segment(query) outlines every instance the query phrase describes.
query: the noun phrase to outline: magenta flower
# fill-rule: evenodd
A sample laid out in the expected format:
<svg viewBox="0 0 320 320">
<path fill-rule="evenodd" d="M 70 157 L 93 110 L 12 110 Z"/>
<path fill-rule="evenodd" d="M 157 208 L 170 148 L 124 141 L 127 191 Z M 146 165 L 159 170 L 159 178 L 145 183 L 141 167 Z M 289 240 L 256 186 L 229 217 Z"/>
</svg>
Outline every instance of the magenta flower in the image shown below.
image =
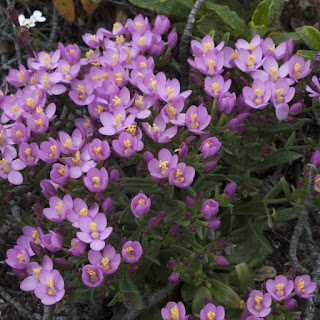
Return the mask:
<svg viewBox="0 0 320 320">
<path fill-rule="evenodd" d="M 21 283 L 20 285 L 20 289 L 24 291 L 32 291 L 37 287 L 40 282 L 40 274 L 42 270 L 45 270 L 51 272 L 53 268 L 53 263 L 49 256 L 45 255 L 43 258 L 42 266 L 41 266 L 36 262 L 32 262 L 27 265 L 26 270 L 29 275 L 29 276 L 24 279 Z"/>
<path fill-rule="evenodd" d="M 231 85 L 231 79 L 224 81 L 224 78 L 220 75 L 218 75 L 212 78 L 208 77 L 205 78 L 205 87 L 204 89 L 207 94 L 208 95 L 212 97 L 218 97 L 223 93 L 229 92 L 228 91 Z"/>
<path fill-rule="evenodd" d="M 289 83 L 287 79 L 280 79 L 275 82 L 275 83 L 271 85 L 272 90 L 271 99 L 270 99 L 272 103 L 276 108 L 278 104 L 280 104 L 287 103 L 291 101 L 294 96 L 295 92 L 295 88 L 289 86 Z"/>
<path fill-rule="evenodd" d="M 183 163 L 179 163 L 169 174 L 169 183 L 176 186 L 180 188 L 183 188 L 188 186 L 192 184 L 195 174 L 195 170 L 192 166 L 187 166 Z"/>
<path fill-rule="evenodd" d="M 88 170 L 87 174 L 84 178 L 83 180 L 86 187 L 92 192 L 101 192 L 107 187 L 108 183 L 108 173 L 107 171 L 103 166 L 100 170 L 96 168 L 92 168 Z"/>
<path fill-rule="evenodd" d="M 155 21 L 154 20 L 154 25 L 153 32 L 155 32 L 161 35 L 165 34 L 169 29 L 170 27 L 170 22 L 168 18 L 166 16 L 162 15 L 157 15 Z"/>
<path fill-rule="evenodd" d="M 257 109 L 261 109 L 267 106 L 270 98 L 271 96 L 271 90 L 270 86 L 266 83 L 259 79 L 255 79 L 252 84 L 252 88 L 248 87 L 244 87 L 243 90 L 243 94 L 245 102 L 248 105 L 252 108 Z"/>
<path fill-rule="evenodd" d="M 216 307 L 216 306 L 210 303 L 208 303 L 200 312 L 200 320 L 224 320 L 225 318 L 225 312 L 224 307 L 220 306 Z"/>
<path fill-rule="evenodd" d="M 51 163 L 58 161 L 60 157 L 60 144 L 54 139 L 50 137 L 49 136 L 49 141 L 45 141 L 41 142 L 40 147 L 39 156 L 44 162 Z"/>
<path fill-rule="evenodd" d="M 194 64 L 190 58 L 188 61 L 191 66 L 197 69 L 203 74 L 210 76 L 214 76 L 219 75 L 223 72 L 224 58 L 224 52 L 216 49 L 211 49 L 206 52 L 207 53 L 201 54 L 195 54 Z M 222 45 L 225 43 L 221 43 Z"/>
<path fill-rule="evenodd" d="M 293 289 L 293 282 L 292 280 L 288 280 L 285 276 L 281 275 L 277 275 L 274 280 L 270 279 L 266 282 L 266 289 L 273 299 L 278 301 L 287 300 L 290 296 Z"/>
<path fill-rule="evenodd" d="M 7 250 L 6 254 L 7 256 L 6 263 L 10 266 L 15 269 L 22 270 L 27 266 L 30 260 L 30 256 L 27 249 L 21 247 L 16 245 L 16 246 L 12 249 Z"/>
<path fill-rule="evenodd" d="M 15 185 L 19 185 L 23 183 L 23 178 L 22 174 L 18 171 L 23 169 L 27 166 L 19 159 L 12 160 L 17 156 L 16 150 L 14 148 L 7 146 L 5 146 L 2 151 L 2 158 L 0 161 L 0 177 L 4 179 L 8 179 L 9 182 Z"/>
<path fill-rule="evenodd" d="M 141 245 L 138 241 L 128 241 L 123 245 L 122 250 L 122 252 L 121 253 L 124 260 L 129 263 L 134 263 L 138 261 L 141 257 L 143 252 Z"/>
<path fill-rule="evenodd" d="M 151 159 L 148 163 L 148 169 L 150 173 L 151 176 L 157 179 L 160 179 L 168 177 L 170 172 L 173 168 L 175 168 L 178 163 L 178 157 L 179 156 L 175 155 L 172 156 L 170 151 L 168 149 L 164 148 L 159 151 L 158 156 L 158 160 L 156 159 Z"/>
<path fill-rule="evenodd" d="M 152 112 L 148 109 L 153 105 L 154 101 L 154 97 L 150 96 L 148 96 L 140 95 L 136 93 L 133 99 L 134 101 L 133 106 L 126 111 L 133 114 L 134 114 L 136 118 L 141 119 L 145 119 L 149 117 L 151 113 Z"/>
<path fill-rule="evenodd" d="M 250 43 L 243 39 L 239 39 L 235 44 L 235 46 L 238 50 L 243 49 L 251 51 L 255 49 L 255 48 L 260 46 L 262 41 L 261 37 L 259 35 L 255 35 L 250 42 Z"/>
<path fill-rule="evenodd" d="M 185 102 L 184 104 L 185 99 L 181 97 L 176 97 L 178 98 L 173 98 L 172 101 L 164 106 L 161 111 L 161 116 L 165 123 L 172 123 L 173 125 L 180 126 L 184 126 L 185 122 L 185 114 L 180 112 L 184 109 Z"/>
<path fill-rule="evenodd" d="M 144 194 L 142 190 L 140 190 L 139 194 L 134 197 L 131 201 L 130 208 L 135 217 L 139 219 L 140 215 L 144 215 L 148 213 L 150 210 L 151 202 L 150 198 L 149 198 Z"/>
<path fill-rule="evenodd" d="M 135 116 L 136 115 L 132 114 L 127 117 L 125 109 L 121 106 L 116 106 L 113 110 L 113 114 L 108 112 L 103 112 L 100 116 L 100 120 L 103 126 L 99 129 L 99 132 L 104 135 L 110 136 L 121 133 L 122 132 L 129 126 L 134 122 Z"/>
<path fill-rule="evenodd" d="M 201 145 L 199 149 L 202 154 L 204 159 L 209 158 L 207 157 L 215 156 L 218 154 L 221 147 L 221 143 L 218 139 L 214 137 L 209 137 L 211 138 L 206 139 Z"/>
<path fill-rule="evenodd" d="M 164 84 L 165 83 L 160 83 L 157 87 L 157 92 L 161 100 L 168 102 L 172 100 L 173 98 L 178 97 L 182 97 L 184 100 L 189 97 L 192 91 L 190 90 L 180 93 L 180 82 L 176 79 L 171 79 L 173 80 L 169 80 Z"/>
<path fill-rule="evenodd" d="M 50 177 L 52 180 L 53 181 L 59 185 L 63 186 L 65 184 L 70 180 L 70 170 L 68 165 L 63 165 L 59 163 L 56 163 L 52 165 L 50 173 Z"/>
<path fill-rule="evenodd" d="M 209 219 L 218 213 L 219 209 L 219 204 L 217 201 L 210 199 L 204 202 L 202 207 L 201 212 L 207 220 Z"/>
<path fill-rule="evenodd" d="M 43 214 L 50 220 L 56 222 L 61 222 L 65 220 L 67 212 L 73 208 L 73 202 L 72 197 L 68 194 L 66 194 L 63 199 L 63 200 L 58 197 L 51 197 L 49 201 L 50 208 L 46 208 L 43 210 Z"/>
<path fill-rule="evenodd" d="M 263 54 L 266 56 L 270 56 L 278 60 L 282 59 L 284 56 L 286 52 L 287 47 L 287 43 L 285 42 L 280 43 L 277 47 L 275 45 L 273 41 L 269 36 L 268 38 L 264 39 L 262 44 Z"/>
<path fill-rule="evenodd" d="M 85 80 L 78 80 L 76 79 L 72 81 L 71 86 L 72 90 L 70 91 L 69 92 L 69 96 L 72 101 L 76 104 L 82 106 L 90 104 L 95 98 L 95 95 L 93 94 L 94 88 L 94 82 L 93 80 L 89 80 L 83 81 Z"/>
<path fill-rule="evenodd" d="M 79 150 L 74 153 L 73 157 L 69 157 L 63 158 L 61 159 L 69 166 L 70 170 L 70 177 L 73 179 L 77 179 L 81 177 L 82 173 L 85 173 L 89 171 L 89 169 L 96 167 L 97 163 L 94 161 L 90 159 L 90 156 L 88 152 L 88 145 L 87 145 L 82 149 L 81 154 Z"/>
<path fill-rule="evenodd" d="M 104 40 L 103 39 L 103 37 L 102 33 L 98 33 L 94 34 L 93 35 L 89 33 L 85 33 L 82 37 L 83 41 L 91 48 L 95 48 L 100 47 L 100 41 Z"/>
<path fill-rule="evenodd" d="M 103 273 L 101 269 L 99 266 L 93 265 L 85 265 L 82 269 L 82 273 L 81 278 L 84 284 L 88 287 L 96 287 L 102 284 L 103 280 Z"/>
<path fill-rule="evenodd" d="M 315 282 L 311 282 L 311 279 L 309 275 L 303 275 L 301 276 L 297 276 L 294 281 L 294 290 L 297 295 L 301 298 L 303 298 L 308 299 L 313 297 L 314 295 L 310 294 L 316 289 L 316 284 Z"/>
<path fill-rule="evenodd" d="M 182 302 L 180 302 L 176 303 L 171 301 L 167 303 L 166 307 L 161 309 L 161 315 L 163 320 L 170 320 L 174 319 L 179 320 L 186 320 L 190 317 L 184 313 L 186 313 L 185 308 Z"/>
<path fill-rule="evenodd" d="M 80 71 L 80 67 L 81 67 L 80 63 L 78 62 L 72 65 L 70 65 L 67 61 L 63 60 L 60 60 L 58 65 L 57 72 L 60 72 L 61 76 L 61 80 L 59 80 L 63 83 L 71 83 L 71 81 L 77 77 Z"/>
<path fill-rule="evenodd" d="M 171 138 L 175 136 L 178 130 L 178 126 L 171 126 L 170 128 L 166 129 L 166 124 L 161 115 L 161 114 L 156 117 L 152 126 L 148 123 L 144 122 L 141 124 L 146 134 L 154 141 L 160 143 L 165 143 L 170 142 Z"/>
<path fill-rule="evenodd" d="M 38 52 L 35 56 L 35 58 L 29 58 L 28 61 L 28 65 L 30 69 L 35 70 L 46 70 L 55 69 L 57 66 L 58 62 L 60 58 L 60 51 L 58 48 L 56 51 L 48 53 L 44 51 Z"/>
<path fill-rule="evenodd" d="M 304 78 L 309 75 L 312 70 L 310 67 L 311 61 L 309 60 L 305 61 L 304 58 L 296 54 L 289 59 L 289 75 L 292 80 L 296 82 L 301 79 Z"/>
<path fill-rule="evenodd" d="M 95 161 L 103 161 L 107 159 L 110 155 L 111 153 L 109 145 L 107 141 L 102 141 L 99 139 L 95 139 L 90 143 L 88 151 L 90 156 L 91 156 L 91 159 Z"/>
<path fill-rule="evenodd" d="M 208 113 L 207 109 L 202 105 L 201 104 L 198 108 L 194 105 L 190 107 L 189 107 L 186 113 L 186 115 L 185 122 L 188 129 L 192 132 L 196 134 L 204 134 L 203 130 L 208 126 L 211 120 L 211 116 Z"/>
<path fill-rule="evenodd" d="M 151 31 L 147 30 L 145 32 L 141 33 L 140 31 L 141 30 L 137 31 L 132 34 L 132 45 L 137 51 L 142 52 L 148 50 L 152 44 L 153 39 Z"/>
<path fill-rule="evenodd" d="M 43 244 L 45 248 L 49 251 L 54 253 L 59 251 L 62 249 L 63 243 L 62 237 L 57 233 L 51 230 L 49 230 L 49 234 L 44 235 L 43 238 Z"/>
<path fill-rule="evenodd" d="M 79 216 L 79 225 L 81 232 L 77 232 L 77 237 L 82 241 L 86 243 L 90 243 L 90 249 L 98 251 L 103 249 L 105 245 L 105 239 L 109 237 L 113 229 L 112 227 L 107 227 L 107 221 L 106 216 L 102 213 L 98 213 L 93 219 L 88 216 Z"/>
<path fill-rule="evenodd" d="M 17 240 L 17 245 L 23 248 L 27 249 L 30 256 L 34 256 L 35 254 L 32 249 L 29 242 L 33 242 L 34 244 L 43 246 L 42 243 L 43 233 L 40 227 L 36 228 L 31 226 L 25 226 L 22 228 L 23 234 Z"/>
<path fill-rule="evenodd" d="M 19 149 L 19 157 L 24 164 L 28 166 L 36 166 L 39 160 L 39 148 L 37 144 L 33 142 L 34 143 L 29 144 L 25 142 L 24 142 L 20 144 Z"/>
<path fill-rule="evenodd" d="M 211 36 L 207 35 L 202 38 L 201 43 L 195 40 L 191 40 L 191 52 L 198 56 L 203 56 L 206 52 L 210 50 L 215 49 L 215 51 L 221 51 L 224 45 L 224 42 L 219 43 L 219 45 L 215 47 L 214 41 Z"/>
<path fill-rule="evenodd" d="M 34 290 L 35 295 L 40 299 L 43 304 L 48 305 L 52 305 L 56 303 L 62 299 L 65 293 L 64 286 L 64 281 L 58 270 L 48 271 L 43 269 L 40 273 L 39 278 L 40 282 Z"/>
<path fill-rule="evenodd" d="M 219 97 L 219 111 L 224 113 L 227 114 L 231 113 L 232 109 L 233 110 L 236 103 L 236 95 L 235 93 L 225 92 L 227 93 L 222 93 Z"/>
<path fill-rule="evenodd" d="M 245 49 L 239 49 L 238 54 L 238 58 L 234 60 L 235 65 L 242 71 L 246 73 L 251 73 L 256 71 L 263 63 L 265 58 L 262 58 L 262 50 L 260 46 L 257 46 L 256 48 L 252 50 L 252 52 L 249 51 Z"/>
<path fill-rule="evenodd" d="M 59 42 L 58 45 L 59 51 L 60 49 L 61 57 L 62 57 L 72 64 L 75 64 L 80 61 L 81 51 L 77 44 L 70 44 L 65 47 L 64 46 L 63 44 Z M 59 63 L 62 61 L 64 60 L 60 60 Z"/>
<path fill-rule="evenodd" d="M 89 262 L 93 265 L 99 266 L 103 273 L 104 274 L 111 274 L 117 271 L 118 268 L 121 261 L 121 255 L 116 253 L 115 249 L 109 244 L 104 247 L 102 255 L 99 251 L 90 250 L 88 253 L 88 258 Z"/>
<path fill-rule="evenodd" d="M 71 238 L 71 246 L 68 250 L 69 254 L 74 256 L 79 257 L 83 255 L 85 251 L 86 247 L 86 243 L 85 243 L 77 238 L 73 238 L 72 240 Z"/>
<path fill-rule="evenodd" d="M 40 113 L 34 113 L 36 114 L 28 115 L 27 118 L 27 125 L 30 130 L 32 132 L 41 134 L 47 131 L 49 127 L 49 120 L 47 116 Z"/>
<path fill-rule="evenodd" d="M 317 97 L 317 100 L 319 103 L 320 99 L 320 85 L 318 77 L 314 75 L 312 78 L 312 83 L 314 84 L 315 88 L 318 91 L 313 90 L 308 84 L 306 87 L 306 91 L 309 92 L 309 97 Z"/>
<path fill-rule="evenodd" d="M 30 76 L 30 71 L 25 68 L 21 63 L 18 70 L 14 69 L 10 69 L 9 72 L 9 74 L 6 78 L 7 82 L 8 82 L 14 86 L 19 87 L 20 87 L 24 86 L 27 82 Z"/>
<path fill-rule="evenodd" d="M 112 143 L 113 148 L 115 152 L 118 156 L 125 157 L 129 157 L 134 154 L 137 150 L 138 144 L 138 138 L 136 137 L 132 137 L 129 133 L 125 132 L 121 132 L 118 138 L 118 139 L 113 140 Z"/>
<path fill-rule="evenodd" d="M 272 301 L 271 295 L 267 293 L 267 294 L 263 295 L 262 291 L 254 290 L 250 292 L 250 295 L 247 301 L 247 307 L 249 311 L 253 315 L 261 317 L 265 317 L 271 312 L 271 308 L 270 308 Z"/>
<path fill-rule="evenodd" d="M 84 142 L 84 140 L 79 129 L 74 129 L 71 137 L 66 133 L 62 131 L 59 132 L 59 139 L 61 151 L 62 153 L 69 154 L 73 153 L 77 151 L 83 146 Z"/>
<path fill-rule="evenodd" d="M 79 228 L 79 224 L 78 221 L 80 216 L 89 216 L 90 218 L 94 218 L 98 212 L 99 211 L 99 207 L 97 203 L 92 204 L 88 210 L 88 208 L 87 204 L 83 200 L 79 198 L 75 198 L 73 201 L 73 210 L 68 210 L 66 216 L 67 214 L 67 219 L 71 222 L 73 227 L 75 228 Z"/>
</svg>

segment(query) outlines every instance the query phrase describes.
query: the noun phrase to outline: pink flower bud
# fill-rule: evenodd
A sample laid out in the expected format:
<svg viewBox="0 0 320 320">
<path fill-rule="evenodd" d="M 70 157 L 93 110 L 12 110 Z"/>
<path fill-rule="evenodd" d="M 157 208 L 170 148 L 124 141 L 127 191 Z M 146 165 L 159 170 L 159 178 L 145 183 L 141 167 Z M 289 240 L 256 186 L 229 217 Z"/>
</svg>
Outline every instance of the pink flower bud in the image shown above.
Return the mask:
<svg viewBox="0 0 320 320">
<path fill-rule="evenodd" d="M 173 283 L 174 283 L 178 282 L 179 278 L 179 275 L 178 274 L 173 272 L 173 273 L 170 274 L 168 278 L 169 281 Z"/>
<path fill-rule="evenodd" d="M 110 196 L 108 197 L 104 200 L 104 201 L 102 205 L 102 209 L 104 213 L 108 213 L 111 212 L 113 204 L 112 199 Z"/>
<path fill-rule="evenodd" d="M 288 310 L 293 311 L 297 309 L 297 303 L 296 299 L 292 298 L 291 298 L 286 301 L 285 302 L 285 306 Z"/>
<path fill-rule="evenodd" d="M 187 197 L 185 201 L 186 204 L 188 208 L 192 208 L 195 204 L 194 199 L 193 198 Z"/>
<path fill-rule="evenodd" d="M 59 258 L 55 258 L 53 262 L 56 266 L 64 267 L 66 266 L 68 262 L 67 259 L 66 259 L 62 257 L 57 257 Z"/>
<path fill-rule="evenodd" d="M 176 28 L 175 28 L 173 29 L 172 29 L 168 36 L 168 40 L 167 45 L 172 48 L 176 46 L 178 39 L 178 35 L 176 31 Z"/>
<path fill-rule="evenodd" d="M 217 256 L 216 259 L 216 263 L 219 265 L 224 266 L 229 264 L 228 260 L 223 256 Z"/>
<path fill-rule="evenodd" d="M 118 170 L 117 169 L 113 169 L 112 171 L 111 169 L 110 176 L 110 180 L 116 182 L 117 182 L 120 176 L 120 174 Z"/>
<path fill-rule="evenodd" d="M 95 193 L 95 199 L 98 201 L 103 201 L 104 197 L 104 195 L 101 191 L 100 193 Z"/>
<path fill-rule="evenodd" d="M 150 160 L 154 159 L 154 156 L 151 152 L 147 151 L 146 152 L 145 151 L 143 155 L 143 159 L 147 164 Z"/>
<path fill-rule="evenodd" d="M 148 225 L 151 227 L 156 227 L 158 224 L 158 219 L 155 217 L 151 217 L 148 222 Z"/>
</svg>

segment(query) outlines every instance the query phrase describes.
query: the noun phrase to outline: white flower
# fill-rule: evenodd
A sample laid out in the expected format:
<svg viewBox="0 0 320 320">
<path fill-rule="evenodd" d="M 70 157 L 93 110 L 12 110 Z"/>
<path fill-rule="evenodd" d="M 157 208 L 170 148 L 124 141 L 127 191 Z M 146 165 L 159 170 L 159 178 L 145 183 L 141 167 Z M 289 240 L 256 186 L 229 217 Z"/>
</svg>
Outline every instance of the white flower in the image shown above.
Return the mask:
<svg viewBox="0 0 320 320">
<path fill-rule="evenodd" d="M 38 22 L 45 22 L 46 20 L 46 18 L 42 16 L 42 12 L 38 10 L 35 10 L 29 19 L 25 18 L 26 17 L 22 14 L 18 16 L 19 22 L 21 26 L 34 27 L 35 27 L 37 21 Z"/>
</svg>

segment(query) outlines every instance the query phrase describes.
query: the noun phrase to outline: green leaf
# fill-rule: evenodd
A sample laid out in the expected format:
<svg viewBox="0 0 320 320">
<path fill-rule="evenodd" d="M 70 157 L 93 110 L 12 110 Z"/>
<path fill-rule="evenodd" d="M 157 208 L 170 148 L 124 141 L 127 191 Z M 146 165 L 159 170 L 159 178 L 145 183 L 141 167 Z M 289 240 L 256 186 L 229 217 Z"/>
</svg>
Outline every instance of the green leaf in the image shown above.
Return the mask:
<svg viewBox="0 0 320 320">
<path fill-rule="evenodd" d="M 194 292 L 195 288 L 193 284 L 183 283 L 183 285 L 181 289 L 181 295 L 184 302 L 187 303 L 191 302 L 194 296 Z"/>
<path fill-rule="evenodd" d="M 282 184 L 280 180 L 279 180 L 267 194 L 265 195 L 264 200 L 273 199 L 282 191 Z"/>
<path fill-rule="evenodd" d="M 129 2 L 133 5 L 137 7 L 143 8 L 154 11 L 160 14 L 167 15 L 172 15 L 187 18 L 193 6 L 193 4 L 192 0 L 184 0 L 186 1 L 178 0 L 129 0 Z"/>
<path fill-rule="evenodd" d="M 253 279 L 252 274 L 248 266 L 245 262 L 243 262 L 241 263 L 236 265 L 235 268 L 240 284 L 240 288 L 241 292 L 245 292 L 248 287 L 253 283 Z"/>
<path fill-rule="evenodd" d="M 160 261 L 155 257 L 148 255 L 144 255 L 144 257 L 156 264 L 159 265 L 161 265 Z"/>
<path fill-rule="evenodd" d="M 300 36 L 295 32 L 278 32 L 280 33 L 275 33 L 271 35 L 270 36 L 276 45 L 278 45 L 282 42 L 288 41 L 291 37 L 293 40 L 293 41 L 297 41 L 301 40 Z"/>
<path fill-rule="evenodd" d="M 223 305 L 232 308 L 240 308 L 240 303 L 241 299 L 235 291 L 225 284 L 218 280 L 210 278 L 208 278 L 208 280 L 211 284 L 213 286 L 209 288 L 213 298 Z"/>
<path fill-rule="evenodd" d="M 289 201 L 291 197 L 290 187 L 288 183 L 284 177 L 281 177 L 280 181 L 282 185 L 282 187 L 286 196 Z"/>
<path fill-rule="evenodd" d="M 129 308 L 140 310 L 142 305 L 142 298 L 140 293 L 136 285 L 129 274 L 125 272 L 125 278 L 119 285 L 122 295 L 126 298 L 131 300 L 131 304 Z"/>
<path fill-rule="evenodd" d="M 187 257 L 194 256 L 195 255 L 193 251 L 181 246 L 173 244 L 170 245 L 170 246 L 173 250 L 179 254 L 184 255 L 182 256 Z"/>
<path fill-rule="evenodd" d="M 204 300 L 206 297 L 210 300 L 212 299 L 212 295 L 210 291 L 207 287 L 203 286 L 202 286 L 198 288 L 194 294 L 194 296 L 192 302 L 192 313 L 195 314 L 199 314 L 201 310 L 204 306 Z"/>
<path fill-rule="evenodd" d="M 227 6 L 223 6 L 212 3 L 206 3 L 207 8 L 214 11 L 223 21 L 226 25 L 227 25 L 234 31 L 243 38 L 248 40 L 249 37 L 250 39 L 251 33 L 249 29 L 248 29 L 246 24 L 244 20 L 234 11 L 233 11 Z"/>
<path fill-rule="evenodd" d="M 145 312 L 139 315 L 139 320 L 151 320 L 149 319 L 156 320 L 162 320 L 161 312 L 159 306 L 156 306 Z"/>
<path fill-rule="evenodd" d="M 109 302 L 107 306 L 110 307 L 114 306 L 119 300 L 119 296 L 120 294 L 118 291 L 117 294 L 116 293 L 110 302 Z"/>
<path fill-rule="evenodd" d="M 296 132 L 294 131 L 289 137 L 286 142 L 285 144 L 285 148 L 287 148 L 293 144 L 295 140 L 296 136 Z"/>
<path fill-rule="evenodd" d="M 313 60 L 312 61 L 316 59 L 317 55 L 317 51 L 311 50 L 298 50 L 297 53 L 299 55 L 307 59 Z"/>
<path fill-rule="evenodd" d="M 251 231 L 252 231 L 256 238 L 260 243 L 269 253 L 270 254 L 272 254 L 273 250 L 271 245 L 267 238 L 259 231 L 257 230 L 253 227 L 250 227 Z"/>
<path fill-rule="evenodd" d="M 255 11 L 250 22 L 250 27 L 261 29 L 266 27 L 268 23 L 270 18 L 271 10 L 274 4 L 274 0 L 262 0 L 264 1 L 260 2 Z"/>
<path fill-rule="evenodd" d="M 298 34 L 304 41 L 305 43 L 309 48 L 313 50 L 320 51 L 320 33 L 318 30 L 311 26 L 305 26 L 298 28 L 295 30 Z"/>
<path fill-rule="evenodd" d="M 277 24 L 279 24 L 281 15 L 284 7 L 285 0 L 276 0 L 278 1 L 274 1 L 274 4 L 272 8 L 270 19 L 270 23 L 274 25 Z"/>
<path fill-rule="evenodd" d="M 257 163 L 251 167 L 251 171 L 259 171 L 268 169 L 276 166 L 280 164 L 282 164 L 289 163 L 302 157 L 302 154 L 295 152 L 284 150 L 280 150 L 268 155 L 264 160 L 262 163 Z"/>
</svg>

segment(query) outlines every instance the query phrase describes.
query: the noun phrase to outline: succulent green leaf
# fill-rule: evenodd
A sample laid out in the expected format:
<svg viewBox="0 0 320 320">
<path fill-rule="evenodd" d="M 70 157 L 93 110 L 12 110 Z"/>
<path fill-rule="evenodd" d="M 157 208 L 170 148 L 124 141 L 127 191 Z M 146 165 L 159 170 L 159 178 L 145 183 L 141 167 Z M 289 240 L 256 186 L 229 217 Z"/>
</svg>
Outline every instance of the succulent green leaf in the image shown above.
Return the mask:
<svg viewBox="0 0 320 320">
<path fill-rule="evenodd" d="M 304 26 L 299 28 L 298 28 L 295 30 L 298 35 L 300 36 L 308 47 L 313 50 L 320 51 L 320 33 L 318 30 L 311 26 Z"/>
<path fill-rule="evenodd" d="M 262 0 L 264 1 L 260 2 L 255 11 L 250 22 L 250 26 L 254 28 L 258 28 L 261 29 L 266 27 L 269 21 L 271 13 L 271 10 L 274 4 L 274 0 Z"/>
<path fill-rule="evenodd" d="M 299 50 L 298 49 L 297 54 L 305 58 L 306 59 L 315 60 L 317 56 L 317 51 L 311 50 Z"/>
<path fill-rule="evenodd" d="M 227 6 L 218 5 L 213 3 L 207 3 L 206 5 L 208 9 L 212 10 L 220 17 L 223 22 L 227 25 L 234 31 L 243 38 L 248 40 L 249 37 L 250 39 L 251 33 L 247 26 L 245 22 L 236 12 L 232 10 Z"/>
<path fill-rule="evenodd" d="M 297 41 L 301 40 L 301 39 L 298 33 L 294 32 L 277 32 L 279 33 L 274 33 L 269 35 L 272 39 L 274 41 L 275 45 L 279 45 L 282 42 L 288 41 L 291 37 L 293 40 L 293 41 Z"/>
<path fill-rule="evenodd" d="M 203 286 L 202 286 L 198 288 L 195 293 L 192 302 L 192 313 L 195 314 L 199 314 L 201 310 L 204 306 L 204 300 L 206 297 L 210 300 L 212 299 L 212 295 L 210 291 L 207 287 Z"/>
</svg>

